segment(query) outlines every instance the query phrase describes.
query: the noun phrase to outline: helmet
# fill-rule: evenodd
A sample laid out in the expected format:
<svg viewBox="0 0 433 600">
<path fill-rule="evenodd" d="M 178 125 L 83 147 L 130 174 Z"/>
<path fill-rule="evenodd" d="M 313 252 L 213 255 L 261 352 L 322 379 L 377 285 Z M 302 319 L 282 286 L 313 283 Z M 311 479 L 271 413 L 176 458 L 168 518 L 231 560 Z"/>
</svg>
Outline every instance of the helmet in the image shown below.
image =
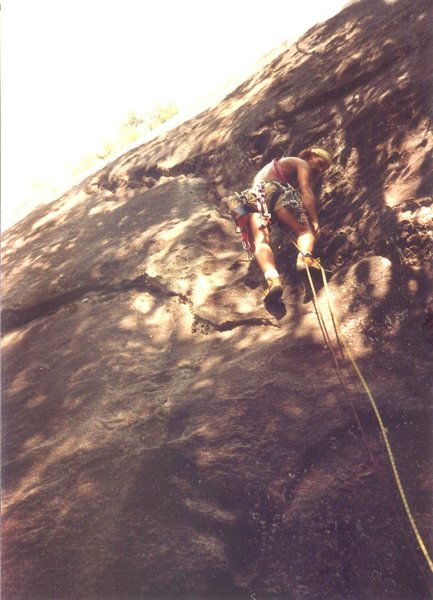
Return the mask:
<svg viewBox="0 0 433 600">
<path fill-rule="evenodd" d="M 313 147 L 310 149 L 312 153 L 326 160 L 329 164 L 330 166 L 332 163 L 332 157 L 330 153 L 326 150 L 320 147 Z"/>
</svg>

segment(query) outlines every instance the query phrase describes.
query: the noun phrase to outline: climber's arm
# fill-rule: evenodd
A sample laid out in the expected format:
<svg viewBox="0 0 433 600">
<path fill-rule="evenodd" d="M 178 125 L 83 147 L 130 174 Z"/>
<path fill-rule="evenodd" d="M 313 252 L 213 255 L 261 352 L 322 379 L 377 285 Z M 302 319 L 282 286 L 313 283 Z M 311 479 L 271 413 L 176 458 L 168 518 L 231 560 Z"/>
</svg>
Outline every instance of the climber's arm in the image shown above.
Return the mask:
<svg viewBox="0 0 433 600">
<path fill-rule="evenodd" d="M 317 234 L 319 230 L 319 223 L 317 215 L 315 196 L 311 186 L 311 169 L 307 163 L 301 164 L 297 163 L 297 173 L 299 189 L 302 196 L 304 205 L 308 215 L 314 232 Z"/>
</svg>

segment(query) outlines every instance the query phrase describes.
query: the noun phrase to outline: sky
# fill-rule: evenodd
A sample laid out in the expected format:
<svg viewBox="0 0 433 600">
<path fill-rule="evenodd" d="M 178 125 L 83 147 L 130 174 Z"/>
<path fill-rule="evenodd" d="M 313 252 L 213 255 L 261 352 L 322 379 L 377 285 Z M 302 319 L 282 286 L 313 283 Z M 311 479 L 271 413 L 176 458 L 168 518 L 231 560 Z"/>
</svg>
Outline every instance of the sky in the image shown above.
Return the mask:
<svg viewBox="0 0 433 600">
<path fill-rule="evenodd" d="M 105 140 L 112 137 L 131 111 L 143 116 L 158 104 L 174 103 L 181 112 L 253 66 L 261 57 L 286 41 L 293 42 L 312 26 L 333 16 L 346 5 L 347 0 L 278 0 L 258 2 L 253 0 L 221 0 L 217 3 L 204 0 L 110 0 L 2 0 L 1 12 L 2 61 L 1 65 L 2 123 L 2 229 L 16 219 L 21 207 L 31 200 L 49 201 L 58 196 L 63 185 L 69 187 L 72 170 L 84 154 L 98 152 Z"/>
</svg>

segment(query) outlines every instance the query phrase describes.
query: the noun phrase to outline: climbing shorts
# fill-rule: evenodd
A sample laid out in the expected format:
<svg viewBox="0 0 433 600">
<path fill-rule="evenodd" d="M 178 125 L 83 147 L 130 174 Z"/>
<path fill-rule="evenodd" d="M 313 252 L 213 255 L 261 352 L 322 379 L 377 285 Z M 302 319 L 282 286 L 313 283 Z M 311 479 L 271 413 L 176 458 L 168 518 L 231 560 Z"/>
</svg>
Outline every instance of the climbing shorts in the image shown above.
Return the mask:
<svg viewBox="0 0 433 600">
<path fill-rule="evenodd" d="M 275 221 L 275 213 L 280 209 L 285 207 L 293 211 L 294 215 L 300 223 L 308 223 L 305 210 L 300 193 L 289 184 L 273 180 L 268 182 L 264 182 L 264 196 L 267 207 L 271 216 Z M 252 189 L 243 190 L 240 194 L 234 194 L 226 199 L 227 206 L 234 218 L 237 219 L 249 213 L 257 212 L 261 212 L 260 205 L 258 201 L 258 194 L 253 187 Z"/>
<path fill-rule="evenodd" d="M 265 196 L 268 207 L 273 218 L 277 211 L 284 207 L 290 209 L 294 214 L 297 220 L 301 223 L 307 222 L 306 213 L 303 203 L 301 194 L 289 184 L 273 180 L 265 183 Z"/>
</svg>

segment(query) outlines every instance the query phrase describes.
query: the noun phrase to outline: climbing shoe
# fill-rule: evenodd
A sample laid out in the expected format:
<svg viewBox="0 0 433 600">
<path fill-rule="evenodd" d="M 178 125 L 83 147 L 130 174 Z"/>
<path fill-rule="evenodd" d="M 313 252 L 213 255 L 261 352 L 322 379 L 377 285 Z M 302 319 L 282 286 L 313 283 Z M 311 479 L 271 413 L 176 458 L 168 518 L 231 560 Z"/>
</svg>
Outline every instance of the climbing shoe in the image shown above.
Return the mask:
<svg viewBox="0 0 433 600">
<path fill-rule="evenodd" d="M 279 276 L 267 279 L 268 287 L 265 291 L 263 297 L 265 303 L 272 303 L 276 302 L 281 298 L 283 290 Z"/>
<path fill-rule="evenodd" d="M 296 268 L 297 271 L 305 271 L 306 267 L 319 269 L 317 261 L 313 258 L 312 254 L 308 252 L 304 253 L 304 254 L 300 252 L 297 257 Z"/>
</svg>

